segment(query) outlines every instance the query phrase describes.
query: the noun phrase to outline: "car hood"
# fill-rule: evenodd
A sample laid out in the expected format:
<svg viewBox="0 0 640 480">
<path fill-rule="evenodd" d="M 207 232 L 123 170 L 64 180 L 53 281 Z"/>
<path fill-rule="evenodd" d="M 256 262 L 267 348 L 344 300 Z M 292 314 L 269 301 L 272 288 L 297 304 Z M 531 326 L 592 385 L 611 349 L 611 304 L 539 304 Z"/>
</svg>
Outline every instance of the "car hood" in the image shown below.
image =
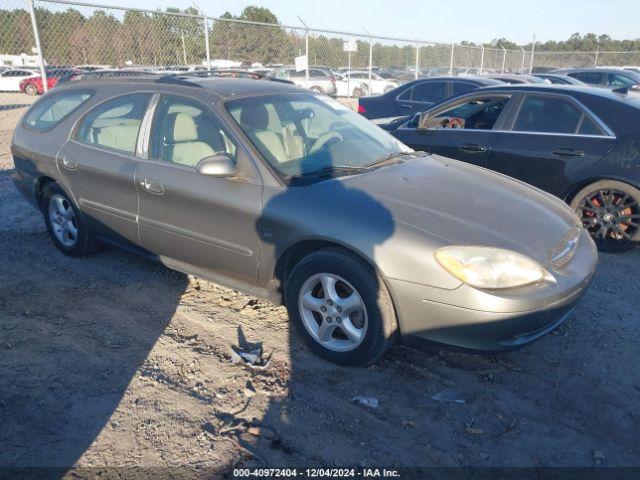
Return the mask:
<svg viewBox="0 0 640 480">
<path fill-rule="evenodd" d="M 425 156 L 381 168 L 362 174 L 338 178 L 316 184 L 311 188 L 323 198 L 342 208 L 347 208 L 356 214 L 365 217 L 373 202 L 382 209 L 387 210 L 397 227 L 403 226 L 423 232 L 443 244 L 494 246 L 518 251 L 544 263 L 552 246 L 558 242 L 572 229 L 580 225 L 578 218 L 562 201 L 538 189 L 506 176 L 479 167 L 438 156 Z M 366 197 L 348 194 L 351 189 L 366 193 Z"/>
</svg>

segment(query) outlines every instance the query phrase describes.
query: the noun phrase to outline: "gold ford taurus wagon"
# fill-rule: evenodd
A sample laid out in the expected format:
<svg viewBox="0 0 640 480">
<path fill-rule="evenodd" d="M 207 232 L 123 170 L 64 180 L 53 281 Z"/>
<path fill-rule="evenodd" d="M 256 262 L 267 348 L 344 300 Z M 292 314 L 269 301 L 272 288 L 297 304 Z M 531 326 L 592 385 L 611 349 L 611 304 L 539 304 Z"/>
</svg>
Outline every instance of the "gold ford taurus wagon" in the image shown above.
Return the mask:
<svg viewBox="0 0 640 480">
<path fill-rule="evenodd" d="M 597 257 L 593 242 L 569 207 L 544 192 L 488 170 L 412 150 L 333 99 L 277 80 L 225 77 L 210 74 L 86 79 L 61 85 L 34 103 L 16 129 L 12 144 L 16 186 L 42 213 L 54 245 L 66 255 L 83 256 L 108 243 L 150 254 L 169 267 L 285 304 L 292 322 L 312 350 L 328 360 L 347 365 L 367 364 L 379 357 L 398 336 L 407 341 L 427 340 L 479 351 L 507 350 L 536 340 L 568 318 L 593 275 Z"/>
</svg>

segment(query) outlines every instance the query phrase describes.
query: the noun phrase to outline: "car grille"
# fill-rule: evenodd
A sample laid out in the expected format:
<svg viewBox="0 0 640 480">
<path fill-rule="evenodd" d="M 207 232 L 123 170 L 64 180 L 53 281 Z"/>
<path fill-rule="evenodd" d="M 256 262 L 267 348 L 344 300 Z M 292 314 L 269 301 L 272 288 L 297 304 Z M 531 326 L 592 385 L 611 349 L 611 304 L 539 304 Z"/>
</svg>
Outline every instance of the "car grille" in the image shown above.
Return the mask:
<svg viewBox="0 0 640 480">
<path fill-rule="evenodd" d="M 579 244 L 581 230 L 578 226 L 570 230 L 555 244 L 552 247 L 548 253 L 546 265 L 554 270 L 560 270 L 570 263 L 574 256 Z"/>
</svg>

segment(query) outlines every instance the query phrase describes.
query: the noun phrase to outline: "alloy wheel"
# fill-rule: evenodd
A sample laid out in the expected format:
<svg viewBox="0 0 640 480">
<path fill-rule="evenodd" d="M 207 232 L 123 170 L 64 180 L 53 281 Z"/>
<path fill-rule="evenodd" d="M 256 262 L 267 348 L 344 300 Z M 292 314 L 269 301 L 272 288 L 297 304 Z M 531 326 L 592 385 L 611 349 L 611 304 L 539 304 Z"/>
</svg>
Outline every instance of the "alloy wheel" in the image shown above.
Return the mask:
<svg viewBox="0 0 640 480">
<path fill-rule="evenodd" d="M 365 338 L 368 324 L 366 307 L 362 298 L 355 288 L 343 278 L 337 275 L 328 273 L 320 273 L 312 276 L 305 281 L 300 290 L 298 305 L 303 324 L 314 340 L 324 347 L 331 350 L 341 352 L 351 351 L 359 346 Z"/>
<path fill-rule="evenodd" d="M 63 246 L 70 248 L 74 247 L 78 239 L 78 228 L 75 215 L 73 208 L 67 199 L 61 195 L 55 194 L 50 198 L 49 205 L 49 216 L 51 227 L 56 238 Z"/>
<path fill-rule="evenodd" d="M 622 191 L 614 189 L 599 189 L 583 197 L 577 207 L 576 211 L 584 226 L 596 240 L 603 242 L 609 242 L 634 241 L 640 227 L 640 209 L 639 200 Z"/>
</svg>

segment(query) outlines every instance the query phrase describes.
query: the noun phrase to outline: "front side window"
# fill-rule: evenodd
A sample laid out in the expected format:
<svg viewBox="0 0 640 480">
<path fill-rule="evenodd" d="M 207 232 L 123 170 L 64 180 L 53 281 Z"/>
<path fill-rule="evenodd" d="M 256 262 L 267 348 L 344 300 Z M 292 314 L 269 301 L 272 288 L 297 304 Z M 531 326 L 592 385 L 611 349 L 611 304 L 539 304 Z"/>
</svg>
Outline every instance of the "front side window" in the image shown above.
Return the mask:
<svg viewBox="0 0 640 480">
<path fill-rule="evenodd" d="M 517 116 L 513 129 L 514 131 L 531 132 L 562 133 L 572 134 L 576 132 L 578 126 L 583 114 L 581 110 L 571 102 L 567 100 L 555 97 L 531 96 L 527 96 L 524 101 Z"/>
<path fill-rule="evenodd" d="M 92 96 L 91 91 L 69 91 L 50 95 L 39 102 L 30 110 L 25 117 L 24 124 L 26 128 L 39 132 L 43 132 L 51 129 L 61 122 L 64 118 L 75 110 Z"/>
<path fill-rule="evenodd" d="M 308 176 L 327 169 L 354 168 L 364 167 L 388 155 L 409 151 L 407 147 L 360 115 L 328 97 L 297 93 L 262 96 L 229 101 L 226 105 L 228 111 L 260 153 L 279 173 L 286 177 Z"/>
<path fill-rule="evenodd" d="M 506 96 L 496 96 L 494 97 L 475 98 L 439 113 L 423 117 L 420 128 L 437 129 L 462 129 L 491 130 L 507 104 L 510 97 Z"/>
<path fill-rule="evenodd" d="M 207 157 L 217 155 L 225 155 L 235 159 L 236 148 L 215 117 L 199 104 L 178 96 L 166 96 L 161 99 L 156 110 L 155 123 L 152 132 L 152 158 L 170 163 L 194 167 L 201 160 Z"/>
<path fill-rule="evenodd" d="M 76 138 L 80 142 L 130 154 L 135 153 L 137 139 L 141 123 L 146 111 L 147 105 L 151 94 L 142 93 L 122 96 L 101 104 L 88 113 L 81 122 Z"/>
<path fill-rule="evenodd" d="M 608 83 L 607 81 L 608 86 L 615 88 L 628 88 L 638 83 L 631 78 L 627 76 L 616 73 L 609 73 L 608 76 Z"/>
</svg>

